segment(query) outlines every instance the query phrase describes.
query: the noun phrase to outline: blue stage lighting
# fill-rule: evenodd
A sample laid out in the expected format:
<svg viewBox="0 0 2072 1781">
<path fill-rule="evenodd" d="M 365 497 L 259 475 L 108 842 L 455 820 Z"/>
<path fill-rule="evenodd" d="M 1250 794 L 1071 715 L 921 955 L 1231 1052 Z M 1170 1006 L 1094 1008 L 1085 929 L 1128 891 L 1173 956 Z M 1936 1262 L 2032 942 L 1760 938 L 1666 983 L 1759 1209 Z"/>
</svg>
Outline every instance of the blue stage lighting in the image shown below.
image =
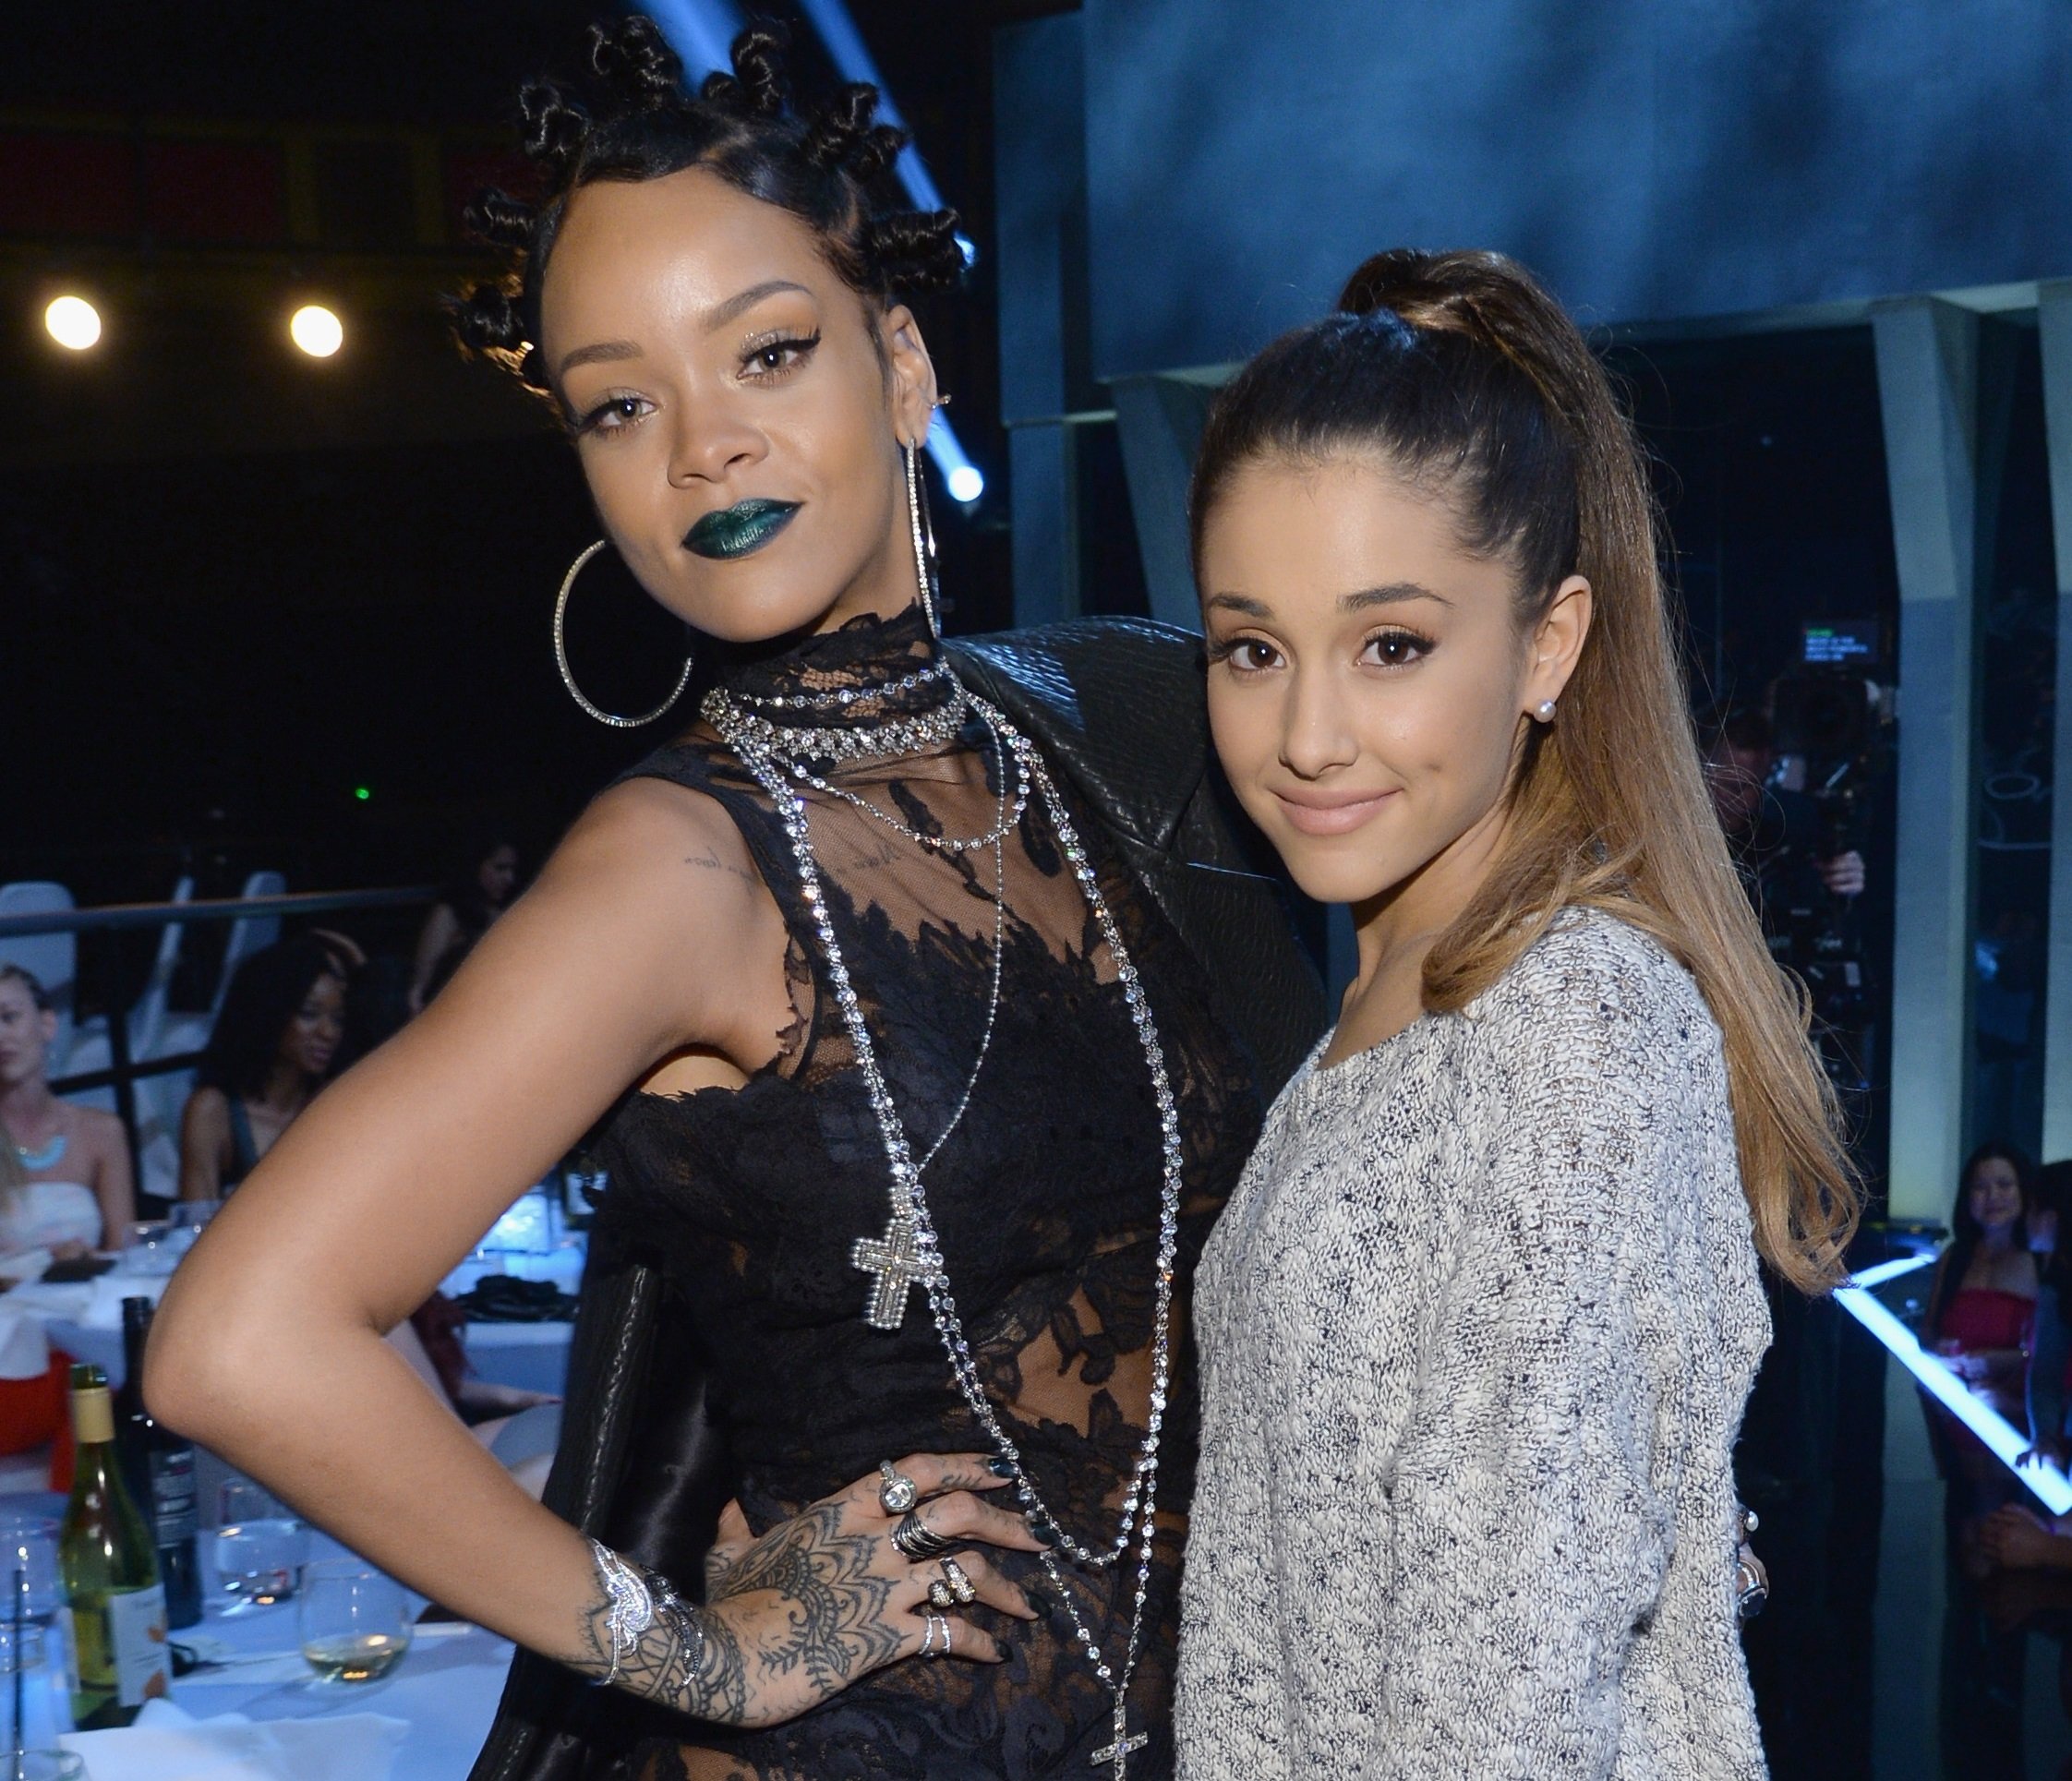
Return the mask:
<svg viewBox="0 0 2072 1781">
<path fill-rule="evenodd" d="M 947 488 L 952 498 L 962 503 L 976 501 L 984 490 L 984 478 L 975 466 L 966 463 L 950 472 L 947 478 Z"/>
<path fill-rule="evenodd" d="M 742 26 L 738 9 L 725 0 L 656 0 L 645 7 L 684 63 L 689 83 L 694 90 L 707 71 L 727 69 L 730 65 L 730 43 Z"/>
<path fill-rule="evenodd" d="M 897 126 L 902 120 L 870 53 L 842 0 L 800 0 L 800 8 L 813 23 L 833 62 L 845 79 L 870 83 L 880 90 L 879 114 L 882 120 Z M 911 143 L 900 152 L 895 170 L 916 205 L 922 210 L 946 209 L 941 193 Z M 966 247 L 966 263 L 970 264 L 976 251 Z"/>
<path fill-rule="evenodd" d="M 1865 1270 L 1835 1293 L 1836 1300 L 1874 1335 L 1933 1396 L 1962 1422 L 2055 1515 L 2072 1514 L 2072 1483 L 2057 1466 L 2047 1462 L 2019 1462 L 2031 1444 L 2026 1433 L 2018 1430 L 1958 1377 L 1940 1357 L 1923 1349 L 1912 1332 L 1867 1289 L 1934 1262 L 1931 1255 L 1902 1258 Z"/>
</svg>

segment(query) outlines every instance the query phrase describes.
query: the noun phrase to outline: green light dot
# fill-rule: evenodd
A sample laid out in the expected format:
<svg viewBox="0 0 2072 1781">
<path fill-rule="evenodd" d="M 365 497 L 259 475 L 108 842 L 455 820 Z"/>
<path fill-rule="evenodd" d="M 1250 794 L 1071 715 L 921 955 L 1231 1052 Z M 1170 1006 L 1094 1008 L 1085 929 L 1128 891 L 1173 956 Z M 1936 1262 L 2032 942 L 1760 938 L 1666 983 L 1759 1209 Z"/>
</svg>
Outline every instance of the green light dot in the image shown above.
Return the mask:
<svg viewBox="0 0 2072 1781">
<path fill-rule="evenodd" d="M 356 800 L 364 801 L 369 800 L 371 796 L 370 788 L 365 786 L 355 787 L 354 794 Z"/>
</svg>

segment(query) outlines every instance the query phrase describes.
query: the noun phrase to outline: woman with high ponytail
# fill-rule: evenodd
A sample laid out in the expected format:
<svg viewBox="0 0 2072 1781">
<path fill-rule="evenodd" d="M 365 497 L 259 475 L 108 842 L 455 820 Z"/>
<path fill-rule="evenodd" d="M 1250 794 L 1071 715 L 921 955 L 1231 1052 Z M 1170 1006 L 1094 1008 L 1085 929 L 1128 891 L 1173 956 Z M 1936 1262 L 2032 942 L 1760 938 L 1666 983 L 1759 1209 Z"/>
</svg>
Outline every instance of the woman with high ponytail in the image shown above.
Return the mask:
<svg viewBox="0 0 2072 1781">
<path fill-rule="evenodd" d="M 462 346 L 515 376 L 567 432 L 605 536 L 536 581 L 539 635 L 582 710 L 624 728 L 661 691 L 697 689 L 668 740 L 607 788 L 413 1024 L 321 1094 L 267 1154 L 183 1266 L 155 1325 L 146 1388 L 157 1414 L 256 1474 L 371 1560 L 522 1648 L 476 1781 L 651 1781 L 722 1776 L 1013 1776 L 1171 1773 L 1180 1527 L 1191 1480 L 1195 1397 L 1184 1322 L 1194 1257 L 1258 1130 L 1261 1096 L 1297 1065 L 1323 1017 L 1275 895 L 1225 821 L 1210 764 L 1198 638 L 1171 628 L 1100 620 L 994 640 L 942 640 L 922 456 L 937 388 L 914 302 L 962 272 L 954 216 L 903 208 L 889 177 L 902 141 L 861 84 L 795 111 L 777 33 L 758 25 L 695 87 L 650 20 L 595 31 L 585 81 L 529 86 L 520 102 L 535 190 L 486 196 L 473 214 L 510 263 L 452 306 Z M 423 1301 L 516 1196 L 582 1145 L 599 1181 L 558 1454 L 543 1506 L 527 1498 L 379 1339 Z M 581 679 L 561 643 L 565 607 L 615 597 L 579 571 L 608 548 L 688 635 L 623 702 Z"/>
<path fill-rule="evenodd" d="M 1759 1262 L 1808 1294 L 1836 1282 L 1858 1204 L 1833 1095 L 1810 1042 L 1803 993 L 1771 963 L 1702 783 L 1641 453 L 1605 374 L 1572 322 L 1524 269 L 1494 253 L 1396 251 L 1363 264 L 1332 315 L 1274 342 L 1218 396 L 1196 467 L 1190 522 L 1209 645 L 1211 725 L 1231 784 L 1305 891 L 1352 909 L 1359 959 L 1334 1031 L 1285 1089 L 1205 1258 L 1197 1298 L 1205 1426 L 1182 1620 L 1181 1773 L 1199 1776 L 1757 1776 L 1765 1769 L 1736 1625 L 1761 1600 L 1729 1455 L 1768 1328 Z"/>
</svg>

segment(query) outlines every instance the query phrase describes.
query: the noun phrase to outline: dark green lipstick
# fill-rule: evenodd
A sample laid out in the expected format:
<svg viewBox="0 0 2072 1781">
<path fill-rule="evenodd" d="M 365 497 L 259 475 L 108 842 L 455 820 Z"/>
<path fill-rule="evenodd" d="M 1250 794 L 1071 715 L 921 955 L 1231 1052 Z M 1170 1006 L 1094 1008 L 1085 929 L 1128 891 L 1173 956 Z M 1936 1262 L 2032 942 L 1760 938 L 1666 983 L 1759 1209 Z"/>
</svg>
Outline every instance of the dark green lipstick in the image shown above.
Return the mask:
<svg viewBox="0 0 2072 1781">
<path fill-rule="evenodd" d="M 686 549 L 711 560 L 734 560 L 753 554 L 779 534 L 798 510 L 799 503 L 754 498 L 704 515 L 691 529 L 683 539 Z"/>
</svg>

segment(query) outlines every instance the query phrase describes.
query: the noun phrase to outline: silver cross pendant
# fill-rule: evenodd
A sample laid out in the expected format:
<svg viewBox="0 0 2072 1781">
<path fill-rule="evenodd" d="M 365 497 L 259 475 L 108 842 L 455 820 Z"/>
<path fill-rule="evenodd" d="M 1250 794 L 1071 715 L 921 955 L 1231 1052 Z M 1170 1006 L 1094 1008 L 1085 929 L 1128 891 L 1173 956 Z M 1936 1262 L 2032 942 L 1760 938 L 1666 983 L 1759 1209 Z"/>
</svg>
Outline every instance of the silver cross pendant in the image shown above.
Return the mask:
<svg viewBox="0 0 2072 1781">
<path fill-rule="evenodd" d="M 852 1266 L 876 1277 L 865 1306 L 865 1320 L 874 1329 L 897 1331 L 904 1322 L 911 1286 L 930 1276 L 919 1252 L 915 1226 L 910 1213 L 901 1210 L 893 1215 L 882 1236 L 856 1238 L 851 1250 Z"/>
<path fill-rule="evenodd" d="M 1117 1699 L 1114 1711 L 1114 1740 L 1111 1745 L 1094 1752 L 1090 1760 L 1093 1767 L 1111 1766 L 1116 1781 L 1126 1781 L 1127 1756 L 1148 1744 L 1148 1733 L 1127 1735 L 1126 1710 L 1124 1701 Z"/>
</svg>

